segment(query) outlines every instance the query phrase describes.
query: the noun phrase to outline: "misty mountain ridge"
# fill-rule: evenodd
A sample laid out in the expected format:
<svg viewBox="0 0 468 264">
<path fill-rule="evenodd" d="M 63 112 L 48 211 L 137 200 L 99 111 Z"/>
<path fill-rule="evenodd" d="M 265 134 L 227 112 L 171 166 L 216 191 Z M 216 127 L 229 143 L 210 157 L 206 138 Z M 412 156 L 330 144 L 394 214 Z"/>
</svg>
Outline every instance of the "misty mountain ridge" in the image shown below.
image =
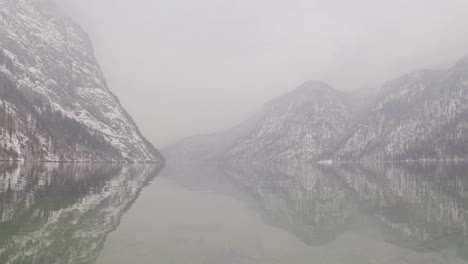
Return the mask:
<svg viewBox="0 0 468 264">
<path fill-rule="evenodd" d="M 73 21 L 66 16 L 52 3 L 48 1 L 22 0 L 9 1 L 0 0 L 0 160 L 71 161 L 100 162 L 163 162 L 164 160 L 156 148 L 144 138 L 130 115 L 124 110 L 116 96 L 107 87 L 106 80 L 94 55 L 93 47 L 86 33 Z"/>
<path fill-rule="evenodd" d="M 341 136 L 346 130 L 352 117 L 350 104 L 345 102 L 345 94 L 320 81 L 307 81 L 298 88 L 263 105 L 262 109 L 250 120 L 232 129 L 219 133 L 203 136 L 190 137 L 179 142 L 163 151 L 164 155 L 170 159 L 179 159 L 190 161 L 248 160 L 256 162 L 289 161 L 298 161 L 316 159 L 337 143 Z M 216 148 L 217 152 L 204 152 L 211 148 Z M 217 142 L 226 139 L 222 145 Z"/>
<path fill-rule="evenodd" d="M 212 156 L 212 161 L 221 162 L 246 161 L 251 162 L 314 162 L 330 160 L 339 161 L 386 161 L 466 159 L 468 155 L 468 56 L 465 56 L 447 70 L 418 70 L 385 83 L 374 96 L 370 92 L 371 102 L 361 100 L 359 95 L 343 93 L 320 81 L 309 81 L 292 91 L 265 104 L 257 121 L 244 135 L 239 135 L 225 151 Z M 174 153 L 184 145 L 180 143 L 166 149 L 164 153 Z M 216 143 L 207 139 L 204 144 L 215 145 Z M 200 161 L 196 157 L 190 161 Z M 230 133 L 226 131 L 217 135 Z M 191 137 L 192 143 L 197 139 Z M 187 161 L 186 157 L 178 157 Z"/>
<path fill-rule="evenodd" d="M 466 159 L 468 147 L 468 56 L 465 56 L 449 69 L 416 71 L 385 83 L 369 104 L 363 96 L 342 92 L 321 81 L 307 81 L 296 89 L 265 104 L 260 112 L 241 124 L 224 132 L 188 138 L 166 149 L 167 156 L 184 160 L 274 162 L 310 162 L 327 160 L 346 161 L 368 160 L 375 161 L 434 159 Z M 91 42 L 85 32 L 72 20 L 67 17 L 51 1 L 23 0 L 0 0 L 0 160 L 80 161 L 117 162 L 164 162 L 163 156 L 144 137 L 133 120 L 107 86 L 105 78 L 94 54 Z"/>
<path fill-rule="evenodd" d="M 312 160 L 317 158 L 335 144 L 348 125 L 350 117 L 350 107 L 344 100 L 344 96 L 325 83 L 313 81 L 308 81 L 295 90 L 266 104 L 263 110 L 263 116 L 247 136 L 239 138 L 222 156 L 226 159 L 245 159 L 258 162 L 273 161 L 293 161 Z"/>
<path fill-rule="evenodd" d="M 380 160 L 453 159 L 466 159 L 468 152 L 468 136 L 467 132 L 468 108 L 468 77 L 467 56 L 447 70 L 426 70 L 418 71 L 386 83 L 378 99 L 374 102 L 373 107 L 364 120 L 356 125 L 350 136 L 344 138 L 334 154 L 334 158 L 341 160 L 355 160 L 360 159 Z"/>
</svg>

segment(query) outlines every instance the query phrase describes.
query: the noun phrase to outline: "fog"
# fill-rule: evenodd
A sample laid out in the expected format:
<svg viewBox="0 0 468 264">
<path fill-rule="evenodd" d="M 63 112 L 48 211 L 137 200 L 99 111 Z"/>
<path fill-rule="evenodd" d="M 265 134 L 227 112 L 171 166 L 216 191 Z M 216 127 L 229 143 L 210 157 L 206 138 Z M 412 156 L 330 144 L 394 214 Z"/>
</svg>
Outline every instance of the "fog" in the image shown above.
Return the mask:
<svg viewBox="0 0 468 264">
<path fill-rule="evenodd" d="M 340 90 L 377 89 L 381 83 L 415 69 L 446 67 L 468 52 L 467 14 L 468 0 L 340 0 L 233 0 L 229 1 L 203 0 L 56 0 L 89 34 L 94 44 L 96 54 L 104 71 L 111 89 L 134 118 L 147 138 L 160 148 L 186 136 L 216 131 L 234 125 L 256 110 L 269 99 L 294 88 L 306 80 L 324 80 Z"/>
</svg>

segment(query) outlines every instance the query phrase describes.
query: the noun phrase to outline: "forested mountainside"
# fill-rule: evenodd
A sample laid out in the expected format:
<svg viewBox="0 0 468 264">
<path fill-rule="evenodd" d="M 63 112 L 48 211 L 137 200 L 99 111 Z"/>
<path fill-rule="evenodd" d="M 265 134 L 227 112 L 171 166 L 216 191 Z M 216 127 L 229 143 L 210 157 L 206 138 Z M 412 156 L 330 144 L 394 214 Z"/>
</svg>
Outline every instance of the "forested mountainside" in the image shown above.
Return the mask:
<svg viewBox="0 0 468 264">
<path fill-rule="evenodd" d="M 0 0 L 0 160 L 82 161 L 113 162 L 163 162 L 164 160 L 156 148 L 143 137 L 135 123 L 121 105 L 116 97 L 109 89 L 99 65 L 94 55 L 92 44 L 86 34 L 80 27 L 67 17 L 51 1 L 31 0 Z"/>
<path fill-rule="evenodd" d="M 347 137 L 338 145 L 333 158 L 339 160 L 404 160 L 427 159 L 466 159 L 468 155 L 468 57 L 465 57 L 448 70 L 433 71 L 433 70 L 418 71 L 389 82 L 384 85 L 378 98 L 369 112 L 361 121 L 356 124 Z"/>
<path fill-rule="evenodd" d="M 414 72 L 385 83 L 376 96 L 371 96 L 367 101 L 360 99 L 360 105 L 351 95 L 344 95 L 325 84 L 318 82 L 308 82 L 301 87 L 267 104 L 264 108 L 262 114 L 244 135 L 239 137 L 227 148 L 224 144 L 225 151 L 221 154 L 219 149 L 215 156 L 221 161 L 278 162 L 356 161 L 373 161 L 430 160 L 468 159 L 468 57 L 459 60 L 453 67 L 446 70 L 423 70 Z M 192 138 L 191 144 L 208 145 L 216 145 L 215 141 L 208 139 L 203 143 Z M 182 148 L 183 142 L 179 142 L 178 148 Z M 362 101 L 369 105 L 364 107 Z M 193 160 L 198 160 L 194 155 Z"/>
</svg>

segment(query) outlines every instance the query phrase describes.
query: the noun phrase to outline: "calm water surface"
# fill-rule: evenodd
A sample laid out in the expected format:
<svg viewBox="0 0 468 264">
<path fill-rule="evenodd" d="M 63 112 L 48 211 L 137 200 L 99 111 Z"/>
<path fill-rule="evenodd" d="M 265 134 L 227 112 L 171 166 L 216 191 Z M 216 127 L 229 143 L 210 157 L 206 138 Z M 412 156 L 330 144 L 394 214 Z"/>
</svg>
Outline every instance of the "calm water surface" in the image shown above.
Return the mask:
<svg viewBox="0 0 468 264">
<path fill-rule="evenodd" d="M 468 263 L 468 167 L 464 164 L 393 164 L 325 166 L 302 165 L 274 166 L 255 166 L 241 165 L 233 169 L 211 166 L 170 164 L 162 171 L 157 166 L 141 165 L 126 165 L 20 164 L 0 163 L 0 263 L 76 263 L 80 264 L 159 263 L 221 264 L 226 263 L 357 263 Z"/>
</svg>

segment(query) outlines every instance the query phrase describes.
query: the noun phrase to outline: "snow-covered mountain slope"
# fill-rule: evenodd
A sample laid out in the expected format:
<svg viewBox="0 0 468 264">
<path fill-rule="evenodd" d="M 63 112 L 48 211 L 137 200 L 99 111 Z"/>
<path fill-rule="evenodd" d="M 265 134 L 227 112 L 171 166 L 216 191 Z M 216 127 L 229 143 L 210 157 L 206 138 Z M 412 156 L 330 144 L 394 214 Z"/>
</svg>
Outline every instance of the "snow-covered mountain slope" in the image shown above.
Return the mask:
<svg viewBox="0 0 468 264">
<path fill-rule="evenodd" d="M 356 124 L 353 130 L 338 146 L 334 154 L 334 159 L 343 160 L 390 160 L 435 159 L 455 159 L 468 157 L 468 57 L 461 60 L 449 70 L 443 71 L 418 71 L 388 83 L 384 86 L 378 99 L 365 118 Z"/>
<path fill-rule="evenodd" d="M 230 138 L 231 145 L 223 152 L 222 159 L 229 161 L 268 162 L 295 162 L 325 160 L 350 161 L 364 160 L 373 161 L 385 161 L 431 159 L 437 160 L 458 159 L 468 159 L 468 56 L 459 61 L 448 70 L 427 70 L 417 71 L 386 83 L 375 97 L 354 105 L 355 97 L 345 96 L 320 82 L 307 82 L 301 87 L 267 104 L 253 125 L 234 141 Z M 204 143 L 193 139 L 192 144 L 196 142 L 204 146 L 211 144 L 212 148 L 216 146 L 216 141 L 212 140 Z M 177 146 L 181 149 L 189 146 L 182 142 Z"/>
<path fill-rule="evenodd" d="M 142 135 L 136 125 L 107 86 L 105 79 L 93 52 L 92 44 L 80 27 L 58 10 L 56 6 L 49 1 L 35 0 L 0 0 L 0 159 L 63 161 L 94 161 L 163 162 L 162 156 Z"/>
<path fill-rule="evenodd" d="M 345 132 L 351 116 L 350 106 L 345 102 L 343 95 L 326 84 L 321 82 L 309 81 L 293 91 L 266 104 L 263 110 L 263 116 L 248 135 L 240 139 L 224 153 L 224 158 L 228 160 L 237 160 L 257 162 L 268 162 L 275 161 L 294 162 L 315 161 L 327 153 L 330 148 L 335 145 Z"/>
</svg>

